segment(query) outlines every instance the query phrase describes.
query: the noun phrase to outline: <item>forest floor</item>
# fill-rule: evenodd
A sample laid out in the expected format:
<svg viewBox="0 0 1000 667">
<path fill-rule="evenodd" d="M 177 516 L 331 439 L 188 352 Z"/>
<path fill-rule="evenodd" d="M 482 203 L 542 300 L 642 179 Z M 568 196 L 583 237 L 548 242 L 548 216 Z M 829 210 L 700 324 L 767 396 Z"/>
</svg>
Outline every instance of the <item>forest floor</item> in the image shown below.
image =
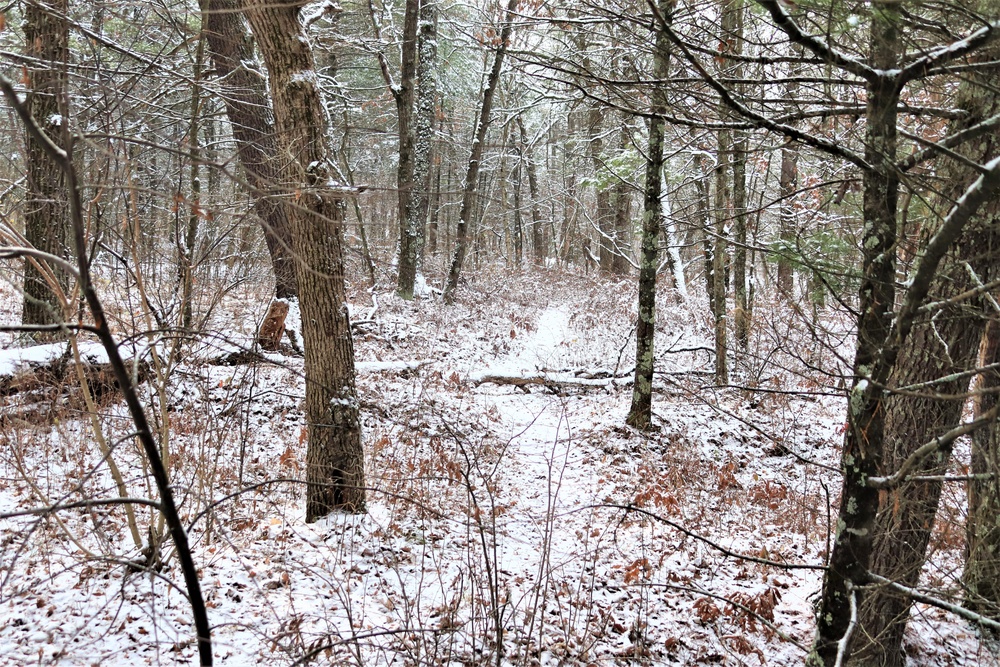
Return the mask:
<svg viewBox="0 0 1000 667">
<path fill-rule="evenodd" d="M 541 270 L 517 275 L 483 270 L 452 307 L 433 297 L 403 303 L 385 289 L 353 292 L 359 379 L 367 462 L 368 512 L 304 523 L 303 487 L 291 481 L 305 476 L 302 358 L 292 353 L 267 355 L 267 361 L 229 366 L 212 361 L 252 339 L 267 302 L 252 291 L 230 293 L 205 328 L 215 333 L 188 345 L 176 368 L 143 384 L 147 405 L 170 450 L 175 493 L 181 500 L 213 627 L 216 665 L 293 664 L 420 665 L 801 664 L 813 633 L 813 613 L 839 487 L 836 470 L 845 410 L 837 377 L 853 346 L 833 313 L 807 336 L 795 310 L 761 303 L 747 353 L 733 371 L 733 387 L 713 387 L 711 329 L 705 303 L 679 301 L 664 289 L 658 315 L 655 433 L 642 434 L 625 427 L 634 352 L 635 284 Z M 168 542 L 161 572 L 140 572 L 121 563 L 140 557 L 121 507 L 0 520 L 0 664 L 153 665 L 197 662 L 189 609 Z M 0 445 L 0 513 L 117 492 L 95 438 L 105 437 L 131 496 L 153 496 L 121 406 L 105 396 L 101 419 L 89 421 L 71 389 L 5 397 Z M 917 606 L 906 643 L 911 665 L 989 665 L 997 662 L 970 628 L 936 610 Z M 964 492 L 952 488 L 945 500 L 926 577 L 945 588 L 960 570 Z M 544 372 L 562 384 L 517 386 L 487 379 L 536 377 Z M 139 344 L 168 356 L 169 337 Z M 791 569 L 741 560 L 736 555 L 805 567 Z M 149 510 L 138 507 L 139 526 L 150 523 Z M 5 350 L 1 366 L 25 355 Z"/>
</svg>

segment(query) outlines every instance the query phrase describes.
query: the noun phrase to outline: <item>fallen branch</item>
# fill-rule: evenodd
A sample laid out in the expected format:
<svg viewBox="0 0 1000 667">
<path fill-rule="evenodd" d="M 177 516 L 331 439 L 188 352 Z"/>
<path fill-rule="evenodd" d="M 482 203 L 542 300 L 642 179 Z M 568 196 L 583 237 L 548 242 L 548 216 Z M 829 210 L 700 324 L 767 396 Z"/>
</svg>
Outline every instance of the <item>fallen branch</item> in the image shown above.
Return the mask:
<svg viewBox="0 0 1000 667">
<path fill-rule="evenodd" d="M 582 390 L 597 389 L 606 389 L 631 385 L 633 381 L 629 376 L 614 375 L 606 371 L 549 372 L 545 371 L 511 373 L 495 370 L 471 374 L 465 380 L 477 387 L 485 383 L 515 386 L 525 391 L 531 386 L 541 386 L 558 393 L 568 389 Z"/>
</svg>

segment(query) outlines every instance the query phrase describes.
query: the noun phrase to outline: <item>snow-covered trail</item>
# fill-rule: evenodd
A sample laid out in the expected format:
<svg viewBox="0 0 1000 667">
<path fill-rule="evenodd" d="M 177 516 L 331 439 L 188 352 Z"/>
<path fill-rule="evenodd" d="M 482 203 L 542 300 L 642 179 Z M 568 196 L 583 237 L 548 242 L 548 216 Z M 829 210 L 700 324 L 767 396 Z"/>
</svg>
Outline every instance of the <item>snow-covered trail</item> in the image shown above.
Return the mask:
<svg viewBox="0 0 1000 667">
<path fill-rule="evenodd" d="M 567 513 L 593 513 L 586 507 L 599 503 L 599 467 L 585 464 L 588 448 L 580 448 L 580 433 L 600 422 L 606 424 L 609 414 L 621 410 L 619 397 L 602 393 L 573 396 L 558 396 L 536 388 L 531 394 L 510 388 L 484 384 L 476 391 L 486 410 L 494 407 L 499 415 L 501 437 L 507 440 L 499 466 L 503 480 L 500 485 L 506 492 L 504 501 L 517 505 L 517 511 L 505 513 L 496 521 L 504 537 L 500 544 L 503 569 L 531 577 L 545 570 L 562 567 L 581 556 L 578 528 L 589 524 L 585 515 L 566 522 Z M 514 374 L 567 367 L 580 350 L 574 349 L 582 343 L 571 327 L 572 313 L 564 306 L 550 306 L 539 314 L 535 329 L 520 350 L 490 367 L 489 373 Z"/>
</svg>

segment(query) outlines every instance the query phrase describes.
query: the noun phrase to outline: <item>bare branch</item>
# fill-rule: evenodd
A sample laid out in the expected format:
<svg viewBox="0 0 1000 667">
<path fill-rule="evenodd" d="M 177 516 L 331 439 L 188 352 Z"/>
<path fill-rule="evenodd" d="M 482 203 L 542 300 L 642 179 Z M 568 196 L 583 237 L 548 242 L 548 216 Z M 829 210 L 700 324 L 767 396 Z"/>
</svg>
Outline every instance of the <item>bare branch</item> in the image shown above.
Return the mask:
<svg viewBox="0 0 1000 667">
<path fill-rule="evenodd" d="M 903 463 L 895 473 L 889 476 L 870 477 L 867 481 L 868 486 L 872 488 L 883 489 L 893 488 L 906 481 L 908 473 L 927 457 L 947 445 L 951 444 L 954 440 L 994 421 L 1000 411 L 1000 402 L 997 405 L 977 419 L 960 425 L 938 436 L 916 449 Z"/>
<path fill-rule="evenodd" d="M 834 48 L 827 43 L 802 31 L 796 22 L 786 13 L 777 0 L 756 0 L 758 4 L 769 12 L 776 26 L 786 34 L 791 41 L 800 44 L 814 53 L 826 62 L 832 63 L 851 73 L 868 80 L 873 80 L 878 76 L 878 72 L 859 60 Z"/>
<path fill-rule="evenodd" d="M 960 58 L 993 41 L 1000 35 L 1000 21 L 992 21 L 963 39 L 935 50 L 925 56 L 920 58 L 903 68 L 898 77 L 899 86 L 904 85 L 908 82 L 928 75 L 933 68 Z"/>
<path fill-rule="evenodd" d="M 969 610 L 961 606 L 950 603 L 943 600 L 926 595 L 913 588 L 907 587 L 876 574 L 868 572 L 866 576 L 871 582 L 885 586 L 891 590 L 909 596 L 912 600 L 948 611 L 964 619 L 991 629 L 995 631 L 1000 631 L 1000 622 Z"/>
</svg>

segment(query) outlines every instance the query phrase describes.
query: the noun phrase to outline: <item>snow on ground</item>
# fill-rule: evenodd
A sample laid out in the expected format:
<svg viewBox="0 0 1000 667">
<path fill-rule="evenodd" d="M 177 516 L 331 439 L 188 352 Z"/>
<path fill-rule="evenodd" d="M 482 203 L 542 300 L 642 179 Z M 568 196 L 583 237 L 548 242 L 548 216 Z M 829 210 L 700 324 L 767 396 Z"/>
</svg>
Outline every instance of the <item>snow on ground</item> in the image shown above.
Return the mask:
<svg viewBox="0 0 1000 667">
<path fill-rule="evenodd" d="M 398 664 L 604 665 L 638 661 L 657 664 L 800 665 L 812 632 L 812 604 L 821 582 L 816 569 L 784 569 L 738 560 L 725 552 L 811 567 L 822 564 L 829 534 L 827 499 L 835 503 L 837 449 L 843 409 L 829 378 L 796 367 L 796 354 L 816 363 L 823 352 L 796 348 L 781 317 L 761 313 L 753 345 L 759 354 L 734 371 L 735 383 L 772 390 L 773 394 L 711 388 L 708 324 L 700 307 L 664 294 L 659 312 L 657 432 L 646 436 L 623 427 L 632 392 L 627 386 L 573 387 L 563 392 L 468 381 L 476 376 L 602 369 L 622 375 L 632 364 L 633 287 L 547 272 L 520 277 L 487 275 L 452 308 L 432 299 L 401 302 L 386 291 L 359 308 L 369 320 L 356 335 L 367 459 L 369 512 L 360 516 L 334 515 L 306 526 L 301 485 L 274 480 L 304 477 L 305 443 L 301 357 L 274 355 L 269 363 L 223 367 L 208 361 L 249 336 L 260 313 L 236 313 L 257 297 L 236 293 L 211 324 L 220 335 L 187 352 L 165 380 L 147 382 L 145 400 L 171 452 L 174 487 L 182 503 L 210 614 L 217 664 L 244 665 L 342 661 L 367 666 Z M 168 544 L 162 571 L 145 572 L 122 563 L 141 558 L 122 509 L 107 507 L 0 520 L 0 664 L 132 665 L 195 662 L 190 613 Z M 59 420 L 36 423 L 28 413 L 7 421 L 0 445 L 0 511 L 9 512 L 82 497 L 114 497 L 117 489 L 94 439 L 96 428 L 110 445 L 130 496 L 150 496 L 149 483 L 120 406 L 112 404 L 92 423 L 72 400 L 55 397 L 50 410 Z M 993 660 L 965 625 L 920 608 L 910 638 L 913 665 L 984 665 Z M 141 539 L 148 541 L 149 511 L 136 508 Z M 944 543 L 943 563 L 961 547 Z M 792 398 L 784 389 L 814 394 Z"/>
</svg>

